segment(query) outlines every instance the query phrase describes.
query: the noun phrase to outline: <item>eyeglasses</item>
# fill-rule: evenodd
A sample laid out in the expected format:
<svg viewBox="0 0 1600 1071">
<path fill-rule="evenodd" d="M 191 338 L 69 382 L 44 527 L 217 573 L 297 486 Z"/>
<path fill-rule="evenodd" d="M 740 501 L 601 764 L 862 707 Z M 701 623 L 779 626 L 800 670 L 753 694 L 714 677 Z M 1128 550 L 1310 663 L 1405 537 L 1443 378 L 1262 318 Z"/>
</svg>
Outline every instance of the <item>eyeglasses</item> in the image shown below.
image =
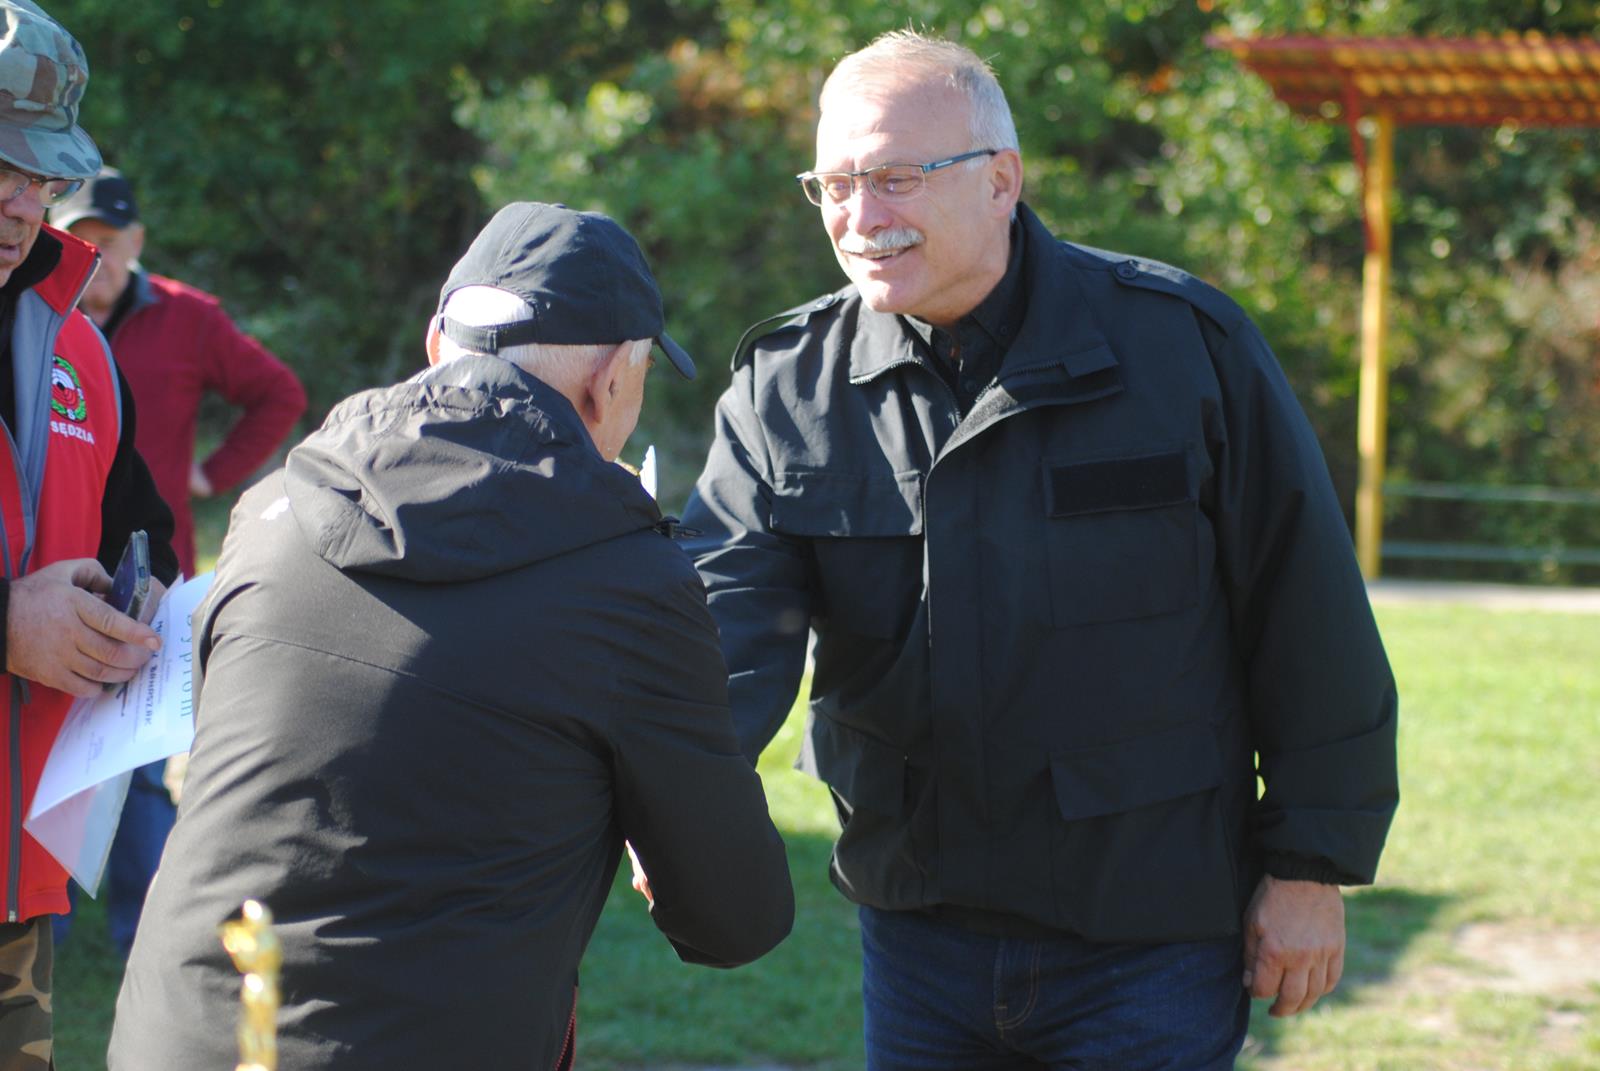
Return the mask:
<svg viewBox="0 0 1600 1071">
<path fill-rule="evenodd" d="M 926 176 L 930 173 L 977 157 L 995 155 L 1001 150 L 983 149 L 968 152 L 949 158 L 925 164 L 889 164 L 852 172 L 805 172 L 796 176 L 809 201 L 820 207 L 826 203 L 839 204 L 849 199 L 856 190 L 856 178 L 864 179 L 867 187 L 879 199 L 892 202 L 906 201 L 919 195 L 926 186 Z"/>
<path fill-rule="evenodd" d="M 54 206 L 65 200 L 82 188 L 84 179 L 52 178 L 37 176 L 27 172 L 10 168 L 0 167 L 0 203 L 7 203 L 22 195 L 32 185 L 37 184 L 39 188 L 39 200 L 44 207 Z"/>
</svg>

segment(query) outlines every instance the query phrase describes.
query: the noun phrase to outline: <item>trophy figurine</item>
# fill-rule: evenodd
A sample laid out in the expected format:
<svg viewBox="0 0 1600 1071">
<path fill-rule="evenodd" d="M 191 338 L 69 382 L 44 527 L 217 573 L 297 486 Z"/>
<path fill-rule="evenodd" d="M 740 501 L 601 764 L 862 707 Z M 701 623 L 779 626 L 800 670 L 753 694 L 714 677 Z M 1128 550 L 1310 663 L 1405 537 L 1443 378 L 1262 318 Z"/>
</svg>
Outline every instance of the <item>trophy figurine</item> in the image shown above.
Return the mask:
<svg viewBox="0 0 1600 1071">
<path fill-rule="evenodd" d="M 220 928 L 223 944 L 235 966 L 244 976 L 241 988 L 241 1011 L 237 1034 L 240 1056 L 236 1071 L 276 1071 L 276 1016 L 280 1003 L 279 975 L 283 951 L 272 926 L 272 914 L 265 905 L 254 899 L 243 903 L 239 918 L 224 923 Z"/>
</svg>

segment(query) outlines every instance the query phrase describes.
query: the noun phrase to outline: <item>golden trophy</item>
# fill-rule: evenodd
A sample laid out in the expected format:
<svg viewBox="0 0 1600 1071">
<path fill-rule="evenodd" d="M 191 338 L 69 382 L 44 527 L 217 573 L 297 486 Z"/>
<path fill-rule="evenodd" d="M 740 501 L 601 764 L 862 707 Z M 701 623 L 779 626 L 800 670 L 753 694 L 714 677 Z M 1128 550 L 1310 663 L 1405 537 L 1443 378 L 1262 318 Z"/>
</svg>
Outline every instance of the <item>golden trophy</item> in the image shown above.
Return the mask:
<svg viewBox="0 0 1600 1071">
<path fill-rule="evenodd" d="M 243 903 L 239 918 L 224 923 L 220 928 L 223 945 L 238 970 L 244 974 L 241 990 L 241 1011 L 237 1034 L 240 1056 L 236 1071 L 276 1071 L 276 1016 L 280 1003 L 280 973 L 282 949 L 272 925 L 272 914 L 265 905 L 254 899 Z"/>
</svg>

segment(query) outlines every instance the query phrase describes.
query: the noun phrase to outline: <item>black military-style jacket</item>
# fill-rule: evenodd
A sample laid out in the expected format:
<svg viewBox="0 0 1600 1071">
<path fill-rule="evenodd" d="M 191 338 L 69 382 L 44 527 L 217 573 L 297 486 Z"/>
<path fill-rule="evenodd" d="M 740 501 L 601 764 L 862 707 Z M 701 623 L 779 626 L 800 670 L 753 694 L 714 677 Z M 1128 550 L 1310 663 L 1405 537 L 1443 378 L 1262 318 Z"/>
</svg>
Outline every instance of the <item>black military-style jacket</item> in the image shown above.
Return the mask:
<svg viewBox="0 0 1600 1071">
<path fill-rule="evenodd" d="M 1176 941 L 1234 934 L 1265 859 L 1279 875 L 1358 884 L 1372 880 L 1396 801 L 1396 691 L 1324 461 L 1312 432 L 1263 338 L 1232 300 L 1175 268 L 1059 242 L 1025 206 L 1027 315 L 994 383 L 962 417 L 946 384 L 917 352 L 897 317 L 868 310 L 851 286 L 748 336 L 717 412 L 716 441 L 684 516 L 730 667 L 732 707 L 746 753 L 754 757 L 781 725 L 803 673 L 809 625 L 817 633 L 810 722 L 800 765 L 830 785 L 843 822 L 832 877 L 851 900 L 891 910 L 939 906 L 1008 914 L 1099 940 Z"/>
</svg>

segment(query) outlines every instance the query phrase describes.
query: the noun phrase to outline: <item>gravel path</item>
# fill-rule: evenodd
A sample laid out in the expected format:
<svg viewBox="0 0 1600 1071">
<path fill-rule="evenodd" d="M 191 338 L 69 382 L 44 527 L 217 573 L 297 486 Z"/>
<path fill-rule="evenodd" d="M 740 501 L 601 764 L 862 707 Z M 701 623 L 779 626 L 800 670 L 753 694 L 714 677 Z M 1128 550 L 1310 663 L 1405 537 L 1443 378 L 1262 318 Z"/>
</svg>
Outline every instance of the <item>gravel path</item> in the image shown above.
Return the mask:
<svg viewBox="0 0 1600 1071">
<path fill-rule="evenodd" d="M 1373 604 L 1468 603 L 1492 609 L 1511 610 L 1531 610 L 1576 613 L 1600 613 L 1600 588 L 1548 587 L 1521 585 L 1380 579 L 1367 585 Z"/>
</svg>

